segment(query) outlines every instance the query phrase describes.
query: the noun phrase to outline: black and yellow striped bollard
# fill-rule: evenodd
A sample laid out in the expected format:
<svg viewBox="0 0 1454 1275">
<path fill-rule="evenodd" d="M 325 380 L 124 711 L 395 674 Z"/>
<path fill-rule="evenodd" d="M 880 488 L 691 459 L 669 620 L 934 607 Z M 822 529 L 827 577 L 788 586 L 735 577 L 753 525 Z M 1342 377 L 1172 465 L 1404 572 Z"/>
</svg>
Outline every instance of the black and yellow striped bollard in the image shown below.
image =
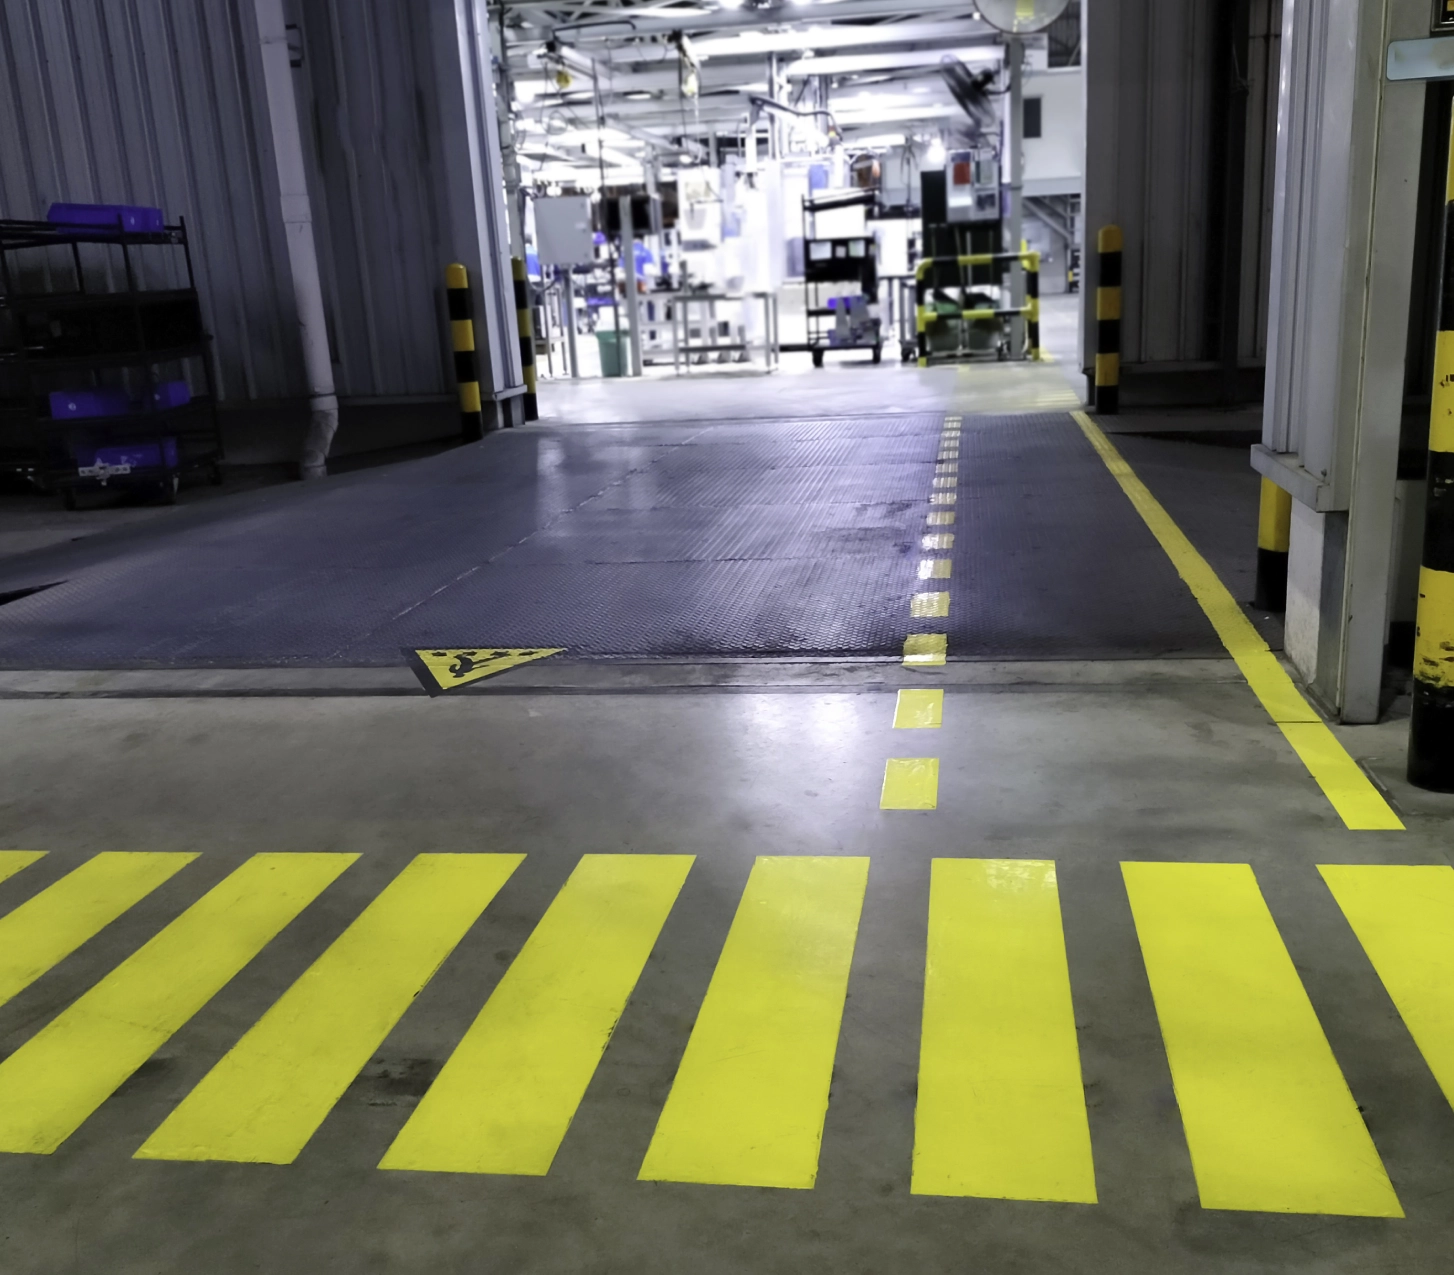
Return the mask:
<svg viewBox="0 0 1454 1275">
<path fill-rule="evenodd" d="M 538 419 L 537 379 L 535 360 L 535 340 L 533 326 L 533 319 L 525 261 L 518 257 L 512 257 L 512 268 L 522 368 L 525 386 L 524 403 L 524 419 L 531 422 Z"/>
<path fill-rule="evenodd" d="M 1446 193 L 1443 281 L 1431 406 L 1426 516 L 1417 608 L 1412 711 L 1407 775 L 1411 784 L 1435 791 L 1454 792 L 1454 244 L 1449 240 L 1454 231 L 1454 132 L 1451 128 L 1449 166 Z"/>
<path fill-rule="evenodd" d="M 472 311 L 472 302 L 467 269 L 463 264 L 455 263 L 446 268 L 446 292 L 455 370 L 461 411 L 461 432 L 465 441 L 479 441 L 485 434 Z"/>
<path fill-rule="evenodd" d="M 1118 225 L 1102 227 L 1098 234 L 1098 283 L 1096 300 L 1097 342 L 1095 361 L 1095 411 L 1105 416 L 1119 412 L 1119 391 L 1122 305 L 1122 233 Z"/>
<path fill-rule="evenodd" d="M 1025 315 L 1027 323 L 1027 335 L 1030 360 L 1037 360 L 1041 357 L 1040 334 L 1040 268 L 1041 256 L 1038 251 L 1028 251 L 1023 254 L 1022 258 L 1026 273 L 1026 296 Z"/>
<path fill-rule="evenodd" d="M 1283 612 L 1286 608 L 1291 512 L 1291 496 L 1268 478 L 1262 477 L 1259 514 L 1257 570 L 1253 606 L 1258 609 L 1273 612 Z"/>
</svg>

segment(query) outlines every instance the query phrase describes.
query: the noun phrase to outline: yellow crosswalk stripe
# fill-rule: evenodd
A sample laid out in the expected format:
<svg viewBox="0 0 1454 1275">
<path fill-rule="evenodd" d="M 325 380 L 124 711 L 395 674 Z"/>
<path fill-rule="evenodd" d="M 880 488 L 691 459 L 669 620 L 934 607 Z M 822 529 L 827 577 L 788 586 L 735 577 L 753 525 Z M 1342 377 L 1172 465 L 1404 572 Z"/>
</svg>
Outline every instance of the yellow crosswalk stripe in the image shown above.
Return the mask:
<svg viewBox="0 0 1454 1275">
<path fill-rule="evenodd" d="M 285 1164 L 294 1160 L 366 1062 L 525 857 L 518 854 L 424 854 L 414 858 L 183 1101 L 135 1155 L 143 1159 L 242 1161 Z"/>
<path fill-rule="evenodd" d="M 849 974 L 869 868 L 868 858 L 759 857 L 753 868 L 639 1175 L 640 1179 L 808 1189 L 814 1185 Z"/>
<path fill-rule="evenodd" d="M 881 787 L 880 808 L 886 810 L 928 811 L 937 809 L 939 770 L 939 760 L 935 758 L 916 757 L 912 758 L 891 758 L 886 761 L 884 779 Z"/>
<path fill-rule="evenodd" d="M 10 850 L 0 852 L 0 882 L 7 880 L 37 861 L 44 856 L 44 852 Z"/>
<path fill-rule="evenodd" d="M 0 919 L 0 1004 L 6 1002 L 94 936 L 197 857 L 194 853 L 102 852 L 92 858 Z"/>
<path fill-rule="evenodd" d="M 1322 866 L 1319 870 L 1356 935 L 1445 1096 L 1454 1105 L 1454 869 L 1447 865 L 1411 866 Z"/>
<path fill-rule="evenodd" d="M 897 692 L 895 715 L 893 724 L 895 729 L 912 729 L 937 728 L 942 725 L 944 693 L 942 689 L 902 689 Z"/>
<path fill-rule="evenodd" d="M 1096 1203 L 1096 1187 L 1054 863 L 1028 860 L 934 859 L 932 866 L 924 1003 L 911 1190 L 913 1194 Z"/>
<path fill-rule="evenodd" d="M 1248 864 L 1124 863 L 1122 869 L 1170 1066 L 1202 1205 L 1207 1208 L 1295 1213 L 1401 1217 L 1399 1202 Z"/>
<path fill-rule="evenodd" d="M 267 853 L 250 858 L 0 1064 L 0 1152 L 46 1154 L 54 1151 L 136 1070 L 356 858 L 354 854 Z"/>
<path fill-rule="evenodd" d="M 693 862 L 690 855 L 588 855 L 583 857 L 382 1161 L 381 1168 L 457 1172 L 541 1175 L 547 1173 Z"/>
</svg>

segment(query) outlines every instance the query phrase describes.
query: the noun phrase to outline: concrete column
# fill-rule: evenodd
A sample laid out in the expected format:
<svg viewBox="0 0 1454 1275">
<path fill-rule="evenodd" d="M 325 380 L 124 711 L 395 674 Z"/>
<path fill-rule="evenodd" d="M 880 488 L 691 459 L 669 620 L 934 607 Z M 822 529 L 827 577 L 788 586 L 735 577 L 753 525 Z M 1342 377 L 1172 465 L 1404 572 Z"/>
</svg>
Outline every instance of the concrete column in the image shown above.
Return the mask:
<svg viewBox="0 0 1454 1275">
<path fill-rule="evenodd" d="M 1426 33 L 1429 12 L 1424 0 L 1285 0 L 1283 32 L 1264 443 L 1254 450 L 1253 466 L 1293 495 L 1295 503 L 1289 555 L 1287 653 L 1321 698 L 1349 723 L 1377 721 L 1400 520 L 1397 473 L 1423 117 L 1423 84 L 1386 82 L 1383 72 L 1387 42 Z"/>
<path fill-rule="evenodd" d="M 524 380 L 515 325 L 515 310 L 499 131 L 491 69 L 491 47 L 486 0 L 427 0 L 436 74 L 435 98 L 441 202 L 449 238 L 438 277 L 450 260 L 466 265 L 473 288 L 482 395 L 490 427 L 523 423 Z"/>
</svg>

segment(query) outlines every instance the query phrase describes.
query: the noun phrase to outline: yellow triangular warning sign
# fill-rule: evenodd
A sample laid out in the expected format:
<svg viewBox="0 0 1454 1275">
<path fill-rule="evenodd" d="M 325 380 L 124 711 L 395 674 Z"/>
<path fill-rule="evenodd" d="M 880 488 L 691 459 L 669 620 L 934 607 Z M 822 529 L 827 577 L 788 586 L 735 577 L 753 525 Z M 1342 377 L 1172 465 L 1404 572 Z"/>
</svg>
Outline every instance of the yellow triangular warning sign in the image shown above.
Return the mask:
<svg viewBox="0 0 1454 1275">
<path fill-rule="evenodd" d="M 559 653 L 566 648 L 406 648 L 405 652 L 424 686 L 431 696 L 472 683 L 514 667 Z"/>
</svg>

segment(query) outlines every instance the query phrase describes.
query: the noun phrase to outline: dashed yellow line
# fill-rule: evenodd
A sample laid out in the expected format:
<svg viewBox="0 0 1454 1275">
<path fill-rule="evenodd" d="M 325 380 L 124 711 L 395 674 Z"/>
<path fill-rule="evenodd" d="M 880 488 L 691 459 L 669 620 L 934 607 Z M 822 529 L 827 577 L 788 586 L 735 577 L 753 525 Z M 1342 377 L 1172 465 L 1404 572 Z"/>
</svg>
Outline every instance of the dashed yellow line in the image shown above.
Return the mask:
<svg viewBox="0 0 1454 1275">
<path fill-rule="evenodd" d="M 911 616 L 915 618 L 940 618 L 948 616 L 950 595 L 946 592 L 924 592 L 913 595 L 910 608 Z"/>
<path fill-rule="evenodd" d="M 903 664 L 912 667 L 927 667 L 942 666 L 946 663 L 947 647 L 947 636 L 943 634 L 926 634 L 910 634 L 905 641 L 903 651 Z"/>
<path fill-rule="evenodd" d="M 880 808 L 885 810 L 930 811 L 937 808 L 939 770 L 939 760 L 935 758 L 892 758 L 887 761 L 881 793 Z"/>
<path fill-rule="evenodd" d="M 942 689 L 902 689 L 898 692 L 894 722 L 894 729 L 910 729 L 939 728 L 942 723 L 944 693 Z"/>
</svg>

